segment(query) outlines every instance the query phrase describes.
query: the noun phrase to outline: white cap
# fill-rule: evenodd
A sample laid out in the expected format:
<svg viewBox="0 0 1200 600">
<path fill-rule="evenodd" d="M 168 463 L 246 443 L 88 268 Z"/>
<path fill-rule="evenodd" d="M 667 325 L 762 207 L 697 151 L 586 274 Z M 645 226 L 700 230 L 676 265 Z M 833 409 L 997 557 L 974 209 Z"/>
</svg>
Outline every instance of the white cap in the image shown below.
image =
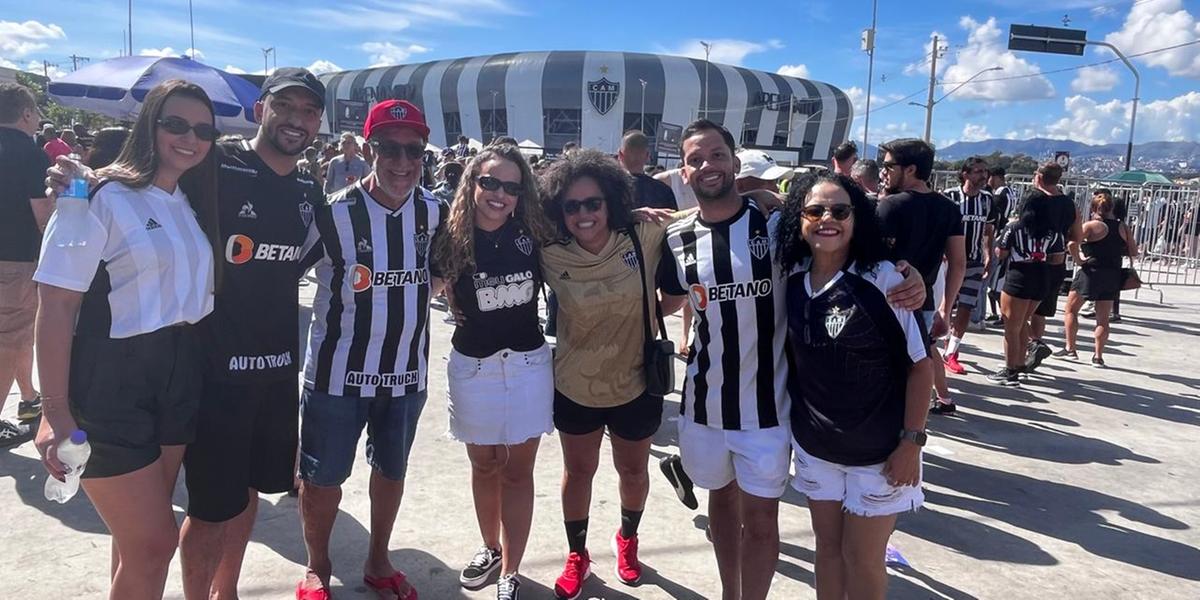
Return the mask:
<svg viewBox="0 0 1200 600">
<path fill-rule="evenodd" d="M 741 168 L 736 177 L 738 179 L 750 177 L 771 181 L 783 178 L 790 178 L 793 174 L 792 169 L 777 165 L 774 158 L 762 151 L 750 149 L 744 149 L 736 154 L 741 164 Z"/>
</svg>

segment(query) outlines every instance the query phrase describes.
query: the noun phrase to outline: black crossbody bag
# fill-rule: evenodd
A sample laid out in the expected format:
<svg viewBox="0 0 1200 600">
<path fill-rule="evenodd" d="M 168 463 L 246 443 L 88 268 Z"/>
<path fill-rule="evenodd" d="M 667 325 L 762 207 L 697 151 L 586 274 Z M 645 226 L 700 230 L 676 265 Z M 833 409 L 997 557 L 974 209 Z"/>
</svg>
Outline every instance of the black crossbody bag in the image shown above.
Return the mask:
<svg viewBox="0 0 1200 600">
<path fill-rule="evenodd" d="M 638 264 L 643 296 L 641 304 L 643 315 L 644 343 L 644 369 L 646 385 L 646 393 L 657 396 L 663 396 L 675 390 L 675 372 L 672 360 L 675 354 L 673 342 L 667 337 L 665 324 L 658 298 L 654 296 L 655 311 L 660 332 L 661 339 L 656 339 L 651 330 L 649 310 L 647 304 L 650 297 L 650 291 L 647 286 L 644 255 L 636 231 L 632 226 L 626 230 L 633 244 Z"/>
</svg>

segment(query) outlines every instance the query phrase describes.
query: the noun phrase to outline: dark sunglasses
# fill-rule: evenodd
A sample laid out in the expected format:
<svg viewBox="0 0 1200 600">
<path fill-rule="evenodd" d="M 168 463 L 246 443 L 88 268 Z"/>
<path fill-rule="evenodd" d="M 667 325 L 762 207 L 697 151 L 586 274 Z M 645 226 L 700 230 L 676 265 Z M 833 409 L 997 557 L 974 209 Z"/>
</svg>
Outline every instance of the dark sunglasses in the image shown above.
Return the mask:
<svg viewBox="0 0 1200 600">
<path fill-rule="evenodd" d="M 900 163 L 895 162 L 891 161 L 884 161 L 881 166 L 885 171 L 894 167 L 901 166 Z"/>
<path fill-rule="evenodd" d="M 367 142 L 373 149 L 379 158 L 390 159 L 397 159 L 405 156 L 410 160 L 414 160 L 424 157 L 425 146 L 419 143 L 403 144 L 388 141 L 374 140 Z"/>
<path fill-rule="evenodd" d="M 190 124 L 186 119 L 178 116 L 169 116 L 156 120 L 157 125 L 169 133 L 176 135 L 184 135 L 190 131 L 194 131 L 196 137 L 203 141 L 210 142 L 214 141 L 220 136 L 220 132 L 212 125 L 207 123 L 199 123 L 195 125 Z"/>
<path fill-rule="evenodd" d="M 830 206 L 820 205 L 809 205 L 802 208 L 801 213 L 804 219 L 811 222 L 817 222 L 827 213 L 831 215 L 835 221 L 843 221 L 849 218 L 853 213 L 853 206 L 849 204 L 839 204 Z"/>
<path fill-rule="evenodd" d="M 486 175 L 477 177 L 476 181 L 484 190 L 491 191 L 495 191 L 502 188 L 504 192 L 510 196 L 517 197 L 522 196 L 523 186 L 517 182 L 504 181 L 491 176 Z"/>
<path fill-rule="evenodd" d="M 582 209 L 586 208 L 587 212 L 596 212 L 600 211 L 604 204 L 604 199 L 600 197 L 590 197 L 582 200 L 567 200 L 562 203 L 562 209 L 565 215 L 571 215 L 579 213 Z"/>
</svg>

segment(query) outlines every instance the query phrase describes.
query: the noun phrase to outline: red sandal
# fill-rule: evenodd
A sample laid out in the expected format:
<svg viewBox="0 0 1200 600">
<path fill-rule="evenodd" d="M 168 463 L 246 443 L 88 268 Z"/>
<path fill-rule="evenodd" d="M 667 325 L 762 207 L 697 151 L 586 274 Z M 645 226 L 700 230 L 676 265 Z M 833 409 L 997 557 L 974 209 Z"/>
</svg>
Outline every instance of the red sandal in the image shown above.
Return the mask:
<svg viewBox="0 0 1200 600">
<path fill-rule="evenodd" d="M 316 589 L 303 589 L 304 580 L 297 584 L 296 593 L 296 600 L 331 600 L 332 596 L 327 588 L 323 586 Z"/>
<path fill-rule="evenodd" d="M 365 584 L 377 593 L 387 592 L 395 594 L 399 600 L 418 600 L 418 595 L 415 587 L 409 585 L 409 591 L 407 595 L 402 594 L 401 590 L 406 581 L 406 575 L 399 571 L 397 571 L 388 577 L 374 577 L 364 574 L 363 580 Z"/>
</svg>

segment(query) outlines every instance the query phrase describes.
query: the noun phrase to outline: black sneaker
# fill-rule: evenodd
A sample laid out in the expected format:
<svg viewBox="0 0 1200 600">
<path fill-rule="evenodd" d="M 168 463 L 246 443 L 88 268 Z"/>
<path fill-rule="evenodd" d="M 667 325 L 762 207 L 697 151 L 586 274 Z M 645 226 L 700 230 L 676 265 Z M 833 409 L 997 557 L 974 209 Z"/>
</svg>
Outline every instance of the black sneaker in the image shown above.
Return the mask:
<svg viewBox="0 0 1200 600">
<path fill-rule="evenodd" d="M 929 410 L 930 414 L 943 415 L 951 415 L 956 413 L 956 405 L 952 402 L 947 402 L 935 401 Z"/>
<path fill-rule="evenodd" d="M 6 420 L 0 420 L 0 449 L 14 447 L 32 439 L 34 432 L 32 428 L 27 425 L 13 422 Z"/>
<path fill-rule="evenodd" d="M 1003 386 L 1012 387 L 1018 387 L 1020 383 L 1018 371 L 1004 367 L 998 371 L 987 376 L 988 380 Z"/>
<path fill-rule="evenodd" d="M 40 418 L 42 411 L 42 398 L 41 394 L 37 394 L 32 400 L 26 401 L 19 401 L 17 417 L 20 422 L 29 422 Z"/>
<path fill-rule="evenodd" d="M 680 457 L 676 455 L 670 455 L 660 460 L 660 468 L 663 473 L 674 489 L 680 501 L 688 508 L 694 510 L 698 508 L 698 502 L 693 491 L 693 483 L 687 475 L 682 466 Z"/>
<path fill-rule="evenodd" d="M 468 564 L 460 573 L 460 583 L 466 588 L 477 588 L 482 586 L 494 571 L 501 567 L 501 554 L 499 550 L 489 548 L 482 545 Z"/>
<path fill-rule="evenodd" d="M 1120 323 L 1122 320 L 1120 315 L 1118 314 L 1113 314 L 1110 318 L 1110 323 Z"/>
<path fill-rule="evenodd" d="M 1093 356 L 1091 360 L 1092 365 L 1098 368 L 1105 368 L 1105 363 L 1103 359 L 1099 357 Z"/>
<path fill-rule="evenodd" d="M 1060 350 L 1053 353 L 1053 357 L 1073 360 L 1078 360 L 1078 356 L 1076 350 L 1069 350 L 1065 348 Z"/>
<path fill-rule="evenodd" d="M 1035 341 L 1030 343 L 1030 348 L 1025 363 L 1025 372 L 1036 370 L 1045 359 L 1053 354 L 1052 349 L 1044 343 Z"/>
<path fill-rule="evenodd" d="M 520 580 L 519 576 L 515 573 L 511 573 L 500 577 L 497 584 L 497 600 L 518 600 L 519 596 Z"/>
</svg>

